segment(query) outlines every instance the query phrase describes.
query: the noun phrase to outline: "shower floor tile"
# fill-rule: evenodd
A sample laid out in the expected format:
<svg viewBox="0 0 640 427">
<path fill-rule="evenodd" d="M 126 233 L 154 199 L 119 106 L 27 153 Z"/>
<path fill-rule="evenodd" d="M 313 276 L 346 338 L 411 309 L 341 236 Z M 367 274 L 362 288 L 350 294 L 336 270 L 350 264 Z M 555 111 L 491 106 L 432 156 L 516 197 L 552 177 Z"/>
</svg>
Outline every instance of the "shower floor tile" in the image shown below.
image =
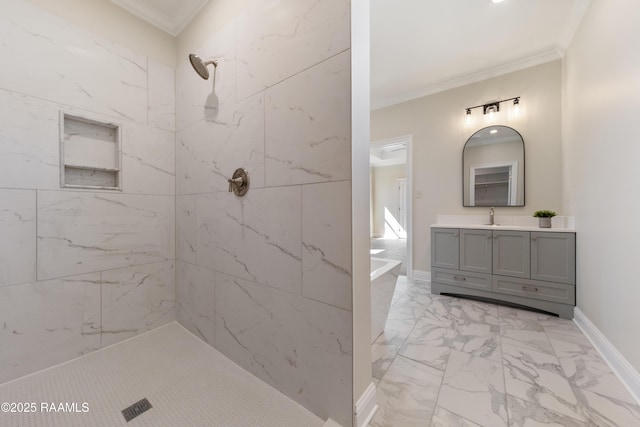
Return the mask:
<svg viewBox="0 0 640 427">
<path fill-rule="evenodd" d="M 9 402 L 35 404 L 35 412 L 8 413 L 0 412 L 0 426 L 155 426 L 323 426 L 323 421 L 300 405 L 255 377 L 197 338 L 177 323 L 173 322 L 142 335 L 55 367 L 0 385 L 0 403 Z M 146 397 L 153 407 L 127 423 L 120 411 Z"/>
</svg>

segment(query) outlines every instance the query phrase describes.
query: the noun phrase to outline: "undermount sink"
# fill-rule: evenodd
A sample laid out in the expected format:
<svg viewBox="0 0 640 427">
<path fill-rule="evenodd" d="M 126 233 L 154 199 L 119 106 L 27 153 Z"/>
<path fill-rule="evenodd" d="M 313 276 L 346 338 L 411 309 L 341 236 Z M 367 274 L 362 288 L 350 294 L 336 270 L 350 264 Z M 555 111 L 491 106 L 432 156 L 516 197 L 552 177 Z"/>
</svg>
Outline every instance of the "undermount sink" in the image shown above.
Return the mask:
<svg viewBox="0 0 640 427">
<path fill-rule="evenodd" d="M 486 223 L 481 225 L 481 227 L 493 227 L 497 228 L 514 229 L 519 229 L 528 228 L 525 226 L 518 225 L 500 224 L 486 224 Z"/>
</svg>

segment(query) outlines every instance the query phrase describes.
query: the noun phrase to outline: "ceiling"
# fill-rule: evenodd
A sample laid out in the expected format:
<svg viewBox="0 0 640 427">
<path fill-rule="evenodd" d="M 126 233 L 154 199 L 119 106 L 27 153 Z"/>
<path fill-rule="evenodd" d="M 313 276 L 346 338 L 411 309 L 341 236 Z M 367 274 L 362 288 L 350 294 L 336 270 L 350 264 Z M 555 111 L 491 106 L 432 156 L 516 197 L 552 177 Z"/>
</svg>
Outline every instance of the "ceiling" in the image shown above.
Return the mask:
<svg viewBox="0 0 640 427">
<path fill-rule="evenodd" d="M 406 164 L 407 153 L 406 142 L 397 142 L 370 148 L 370 166 L 373 167 L 388 166 Z"/>
<path fill-rule="evenodd" d="M 589 0 L 505 0 L 497 5 L 490 0 L 371 0 L 371 101 L 373 110 L 532 66 L 562 57 L 583 15 Z"/>
<path fill-rule="evenodd" d="M 110 0 L 114 3 L 163 30 L 173 36 L 177 36 L 206 4 L 210 0 Z"/>
</svg>

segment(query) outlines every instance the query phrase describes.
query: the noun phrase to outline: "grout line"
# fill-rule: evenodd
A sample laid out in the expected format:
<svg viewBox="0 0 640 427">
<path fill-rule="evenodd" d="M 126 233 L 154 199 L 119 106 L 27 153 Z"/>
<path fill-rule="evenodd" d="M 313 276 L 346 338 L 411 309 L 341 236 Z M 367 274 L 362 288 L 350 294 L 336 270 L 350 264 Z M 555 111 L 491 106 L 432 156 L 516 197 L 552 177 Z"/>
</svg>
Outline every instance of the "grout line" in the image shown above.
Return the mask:
<svg viewBox="0 0 640 427">
<path fill-rule="evenodd" d="M 267 157 L 268 159 L 267 152 L 267 116 L 266 112 L 267 108 L 266 104 L 267 102 L 267 93 L 266 88 L 262 93 L 263 120 L 263 124 L 262 128 L 263 132 L 263 159 L 264 171 L 263 169 L 264 177 L 263 186 L 268 188 L 267 179 L 268 174 L 267 171 Z"/>
<path fill-rule="evenodd" d="M 38 250 L 39 235 L 38 224 L 39 215 L 38 206 L 39 190 L 34 190 L 35 194 L 35 274 L 34 274 L 36 283 L 38 280 L 38 267 L 39 263 Z"/>
<path fill-rule="evenodd" d="M 498 340 L 500 348 L 500 356 L 501 365 L 503 380 L 504 400 L 505 406 L 505 414 L 507 418 L 507 425 L 511 425 L 511 422 L 508 408 L 508 404 L 506 380 L 506 369 L 504 361 L 504 355 L 502 337 L 502 327 L 501 316 L 499 306 L 496 310 L 497 314 L 498 326 Z"/>
<path fill-rule="evenodd" d="M 100 299 L 99 297 L 100 305 L 100 348 L 103 348 L 103 332 L 104 328 L 103 323 L 103 285 L 104 287 L 103 280 L 103 273 L 99 271 L 100 293 Z"/>
<path fill-rule="evenodd" d="M 176 129 L 177 127 L 177 102 L 178 98 L 177 89 L 177 66 L 172 68 L 173 76 L 173 91 L 174 97 L 173 101 L 174 115 L 173 147 L 174 161 L 174 189 L 173 193 L 174 203 L 173 202 L 174 210 L 174 284 L 174 310 L 177 321 L 178 317 L 178 279 L 179 275 L 178 266 L 179 239 L 178 234 L 178 192 L 178 183 L 179 179 L 178 174 L 178 152 L 177 145 L 178 133 Z"/>
<path fill-rule="evenodd" d="M 113 190 L 90 189 L 72 188 L 67 187 L 63 188 L 38 188 L 16 187 L 4 187 L 0 186 L 0 190 L 32 191 L 47 192 L 72 193 L 95 194 L 121 196 L 132 196 L 165 197 L 173 197 L 175 194 L 159 193 L 138 193 Z"/>
<path fill-rule="evenodd" d="M 245 278 L 228 273 L 217 270 L 207 267 L 205 267 L 189 261 L 185 261 L 178 259 L 176 263 L 178 262 L 196 267 L 205 269 L 218 275 L 222 275 L 230 277 L 239 280 L 243 281 L 248 282 L 254 285 L 268 288 L 268 289 L 299 297 L 312 302 L 321 304 L 350 313 L 352 313 L 352 311 L 326 302 L 317 300 L 306 296 L 301 293 L 294 292 L 275 287 L 267 284 L 257 282 L 253 280 Z"/>
</svg>

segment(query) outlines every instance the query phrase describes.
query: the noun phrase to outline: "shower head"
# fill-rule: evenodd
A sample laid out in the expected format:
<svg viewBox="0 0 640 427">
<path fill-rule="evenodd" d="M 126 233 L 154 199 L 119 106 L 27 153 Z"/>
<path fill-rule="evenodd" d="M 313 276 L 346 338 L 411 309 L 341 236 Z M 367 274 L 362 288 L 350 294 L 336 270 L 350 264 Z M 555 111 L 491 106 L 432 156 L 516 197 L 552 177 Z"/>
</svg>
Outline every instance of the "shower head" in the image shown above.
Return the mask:
<svg viewBox="0 0 640 427">
<path fill-rule="evenodd" d="M 197 55 L 191 54 L 188 56 L 192 66 L 199 76 L 208 81 L 210 75 L 207 66 L 213 64 L 216 68 L 218 64 L 217 61 L 213 60 L 205 62 Z"/>
</svg>

